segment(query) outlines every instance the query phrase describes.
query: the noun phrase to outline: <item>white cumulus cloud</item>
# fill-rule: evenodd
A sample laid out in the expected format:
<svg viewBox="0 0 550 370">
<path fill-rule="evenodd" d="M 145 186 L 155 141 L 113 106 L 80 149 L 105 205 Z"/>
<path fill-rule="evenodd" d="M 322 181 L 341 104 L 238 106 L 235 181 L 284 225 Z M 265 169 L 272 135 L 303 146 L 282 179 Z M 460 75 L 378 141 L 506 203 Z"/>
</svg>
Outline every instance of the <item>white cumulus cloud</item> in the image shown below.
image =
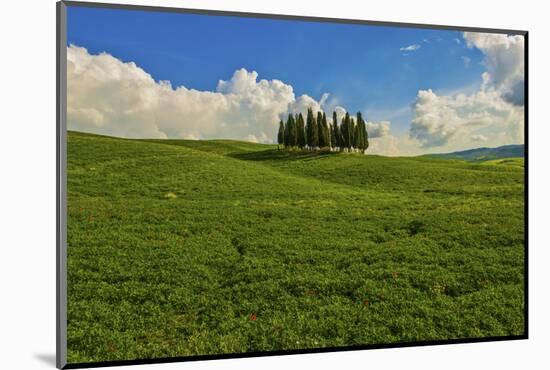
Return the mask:
<svg viewBox="0 0 550 370">
<path fill-rule="evenodd" d="M 420 90 L 412 106 L 413 116 L 409 133 L 411 138 L 419 141 L 423 149 L 438 148 L 448 150 L 468 148 L 483 142 L 490 146 L 495 146 L 514 143 L 523 143 L 524 121 L 523 91 L 524 83 L 523 37 L 480 33 L 464 33 L 463 35 L 469 48 L 477 48 L 484 53 L 484 63 L 488 70 L 481 75 L 481 88 L 472 94 L 439 95 L 431 90 Z"/>
<path fill-rule="evenodd" d="M 520 35 L 512 35 L 481 33 L 464 32 L 464 37 L 469 48 L 475 47 L 484 53 L 484 63 L 487 67 L 485 88 L 493 89 L 499 91 L 506 100 L 517 105 L 524 105 L 524 37 Z"/>
<path fill-rule="evenodd" d="M 516 106 L 506 101 L 495 91 L 480 91 L 471 95 L 460 94 L 453 96 L 438 95 L 431 90 L 420 90 L 414 103 L 414 114 L 410 130 L 410 137 L 419 140 L 423 147 L 427 148 L 447 145 L 453 142 L 467 147 L 472 136 L 482 131 L 493 136 L 501 141 L 506 138 L 512 142 L 523 142 L 523 109 Z"/>
<path fill-rule="evenodd" d="M 390 134 L 390 127 L 391 123 L 388 121 L 382 121 L 378 122 L 368 122 L 366 123 L 366 127 L 369 138 L 369 139 L 380 138 L 386 136 Z"/>
<path fill-rule="evenodd" d="M 368 153 L 389 156 L 409 156 L 422 154 L 424 152 L 419 147 L 417 140 L 410 138 L 408 134 L 396 135 L 389 134 L 387 135 L 375 138 L 369 138 L 369 146 Z"/>
<path fill-rule="evenodd" d="M 258 72 L 238 69 L 228 81 L 219 81 L 215 91 L 200 91 L 182 86 L 174 87 L 168 82 L 157 82 L 144 70 L 132 62 L 124 62 L 106 53 L 92 55 L 84 48 L 72 45 L 67 48 L 68 129 L 131 138 L 185 138 L 194 139 L 227 138 L 271 143 L 275 137 L 279 120 L 289 112 L 306 112 L 309 106 L 317 111 L 322 109 L 322 101 L 326 101 L 327 95 L 323 96 L 320 102 L 306 95 L 296 97 L 292 86 L 279 80 L 258 79 Z"/>
<path fill-rule="evenodd" d="M 453 96 L 438 95 L 431 90 L 420 90 L 414 105 L 414 113 L 409 135 L 415 139 L 419 140 L 423 147 L 427 148 L 447 145 L 452 142 L 459 147 L 468 146 L 468 139 L 480 131 L 485 131 L 486 135 L 491 134 L 501 141 L 506 138 L 510 142 L 523 142 L 523 108 L 518 107 L 506 101 L 495 91 L 480 91 L 471 95 L 460 94 Z"/>
</svg>

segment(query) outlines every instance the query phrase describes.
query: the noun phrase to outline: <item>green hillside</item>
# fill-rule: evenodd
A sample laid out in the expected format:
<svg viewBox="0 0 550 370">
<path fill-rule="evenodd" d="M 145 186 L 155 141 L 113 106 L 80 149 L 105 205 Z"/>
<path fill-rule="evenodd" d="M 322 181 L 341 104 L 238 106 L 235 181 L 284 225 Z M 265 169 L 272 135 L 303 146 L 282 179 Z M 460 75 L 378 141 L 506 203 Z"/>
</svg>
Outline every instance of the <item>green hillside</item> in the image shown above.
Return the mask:
<svg viewBox="0 0 550 370">
<path fill-rule="evenodd" d="M 276 150 L 276 146 L 227 141 L 131 140 L 68 132 L 68 359 L 70 363 L 325 347 L 524 334 L 524 169 L 516 163 L 476 163 L 426 158 L 397 158 L 341 153 L 294 153 Z"/>
<path fill-rule="evenodd" d="M 455 159 L 471 161 L 482 161 L 495 160 L 509 158 L 519 158 L 523 159 L 524 155 L 524 144 L 518 145 L 507 145 L 494 148 L 478 148 L 450 153 L 432 154 L 427 155 L 427 157 L 445 159 Z"/>
</svg>

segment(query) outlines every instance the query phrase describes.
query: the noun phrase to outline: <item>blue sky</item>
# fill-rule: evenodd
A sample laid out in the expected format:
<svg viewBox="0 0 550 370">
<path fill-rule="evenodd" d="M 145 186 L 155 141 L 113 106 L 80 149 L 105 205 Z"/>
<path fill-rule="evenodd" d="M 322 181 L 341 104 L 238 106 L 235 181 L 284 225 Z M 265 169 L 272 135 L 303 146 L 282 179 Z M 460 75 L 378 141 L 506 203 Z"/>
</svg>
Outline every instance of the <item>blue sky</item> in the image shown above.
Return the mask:
<svg viewBox="0 0 550 370">
<path fill-rule="evenodd" d="M 327 111 L 330 118 L 334 108 L 342 118 L 344 109 L 354 114 L 360 110 L 366 118 L 370 141 L 369 153 L 385 155 L 413 155 L 524 143 L 524 37 L 519 35 L 304 21 L 78 7 L 69 7 L 67 37 L 68 127 L 72 130 L 132 138 L 231 139 L 273 144 L 278 128 L 278 122 L 290 113 L 304 112 L 309 108 Z"/>
<path fill-rule="evenodd" d="M 92 54 L 106 52 L 125 62 L 133 61 L 157 80 L 170 80 L 173 86 L 183 86 L 199 90 L 215 90 L 218 80 L 230 78 L 234 71 L 240 68 L 257 71 L 261 79 L 278 79 L 293 86 L 296 95 L 306 94 L 318 100 L 323 93 L 331 93 L 330 97 L 350 111 L 362 110 L 369 120 L 391 120 L 394 133 L 405 132 L 410 125 L 410 104 L 414 101 L 419 90 L 428 89 L 443 93 L 479 88 L 481 75 L 485 69 L 482 63 L 483 55 L 477 48 L 467 48 L 461 32 L 453 31 L 294 21 L 122 10 L 68 7 L 68 43 L 84 47 Z M 407 52 L 399 50 L 411 45 L 421 45 L 417 50 Z"/>
</svg>

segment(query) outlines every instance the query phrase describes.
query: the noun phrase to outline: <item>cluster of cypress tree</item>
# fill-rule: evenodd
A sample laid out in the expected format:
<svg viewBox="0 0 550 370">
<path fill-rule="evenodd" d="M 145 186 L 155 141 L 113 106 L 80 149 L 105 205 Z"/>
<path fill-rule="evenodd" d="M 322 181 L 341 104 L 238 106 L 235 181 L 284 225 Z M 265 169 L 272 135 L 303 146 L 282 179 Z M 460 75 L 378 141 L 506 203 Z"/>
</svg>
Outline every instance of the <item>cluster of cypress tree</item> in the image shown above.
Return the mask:
<svg viewBox="0 0 550 370">
<path fill-rule="evenodd" d="M 366 124 L 359 111 L 355 119 L 346 113 L 339 125 L 336 112 L 333 112 L 333 118 L 331 123 L 327 123 L 326 113 L 318 112 L 316 117 L 311 108 L 309 108 L 305 122 L 302 113 L 294 114 L 289 114 L 286 123 L 281 120 L 279 125 L 278 138 L 278 144 L 282 145 L 286 148 L 296 148 L 310 150 L 358 151 L 363 152 L 367 149 L 369 145 Z"/>
</svg>

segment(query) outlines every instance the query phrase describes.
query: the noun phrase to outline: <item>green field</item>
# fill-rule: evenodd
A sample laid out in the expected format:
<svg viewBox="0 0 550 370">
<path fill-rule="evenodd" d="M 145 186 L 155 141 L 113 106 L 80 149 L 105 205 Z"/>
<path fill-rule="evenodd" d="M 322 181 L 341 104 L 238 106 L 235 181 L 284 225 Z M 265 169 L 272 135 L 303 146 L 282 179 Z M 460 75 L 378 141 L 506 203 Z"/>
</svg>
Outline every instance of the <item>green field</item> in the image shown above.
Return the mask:
<svg viewBox="0 0 550 370">
<path fill-rule="evenodd" d="M 277 151 L 275 146 L 229 141 L 128 140 L 68 132 L 68 363 L 214 354 L 517 335 L 524 334 L 524 171 L 522 158 L 481 163 L 427 158 L 392 158 L 361 154 L 306 153 Z"/>
</svg>

